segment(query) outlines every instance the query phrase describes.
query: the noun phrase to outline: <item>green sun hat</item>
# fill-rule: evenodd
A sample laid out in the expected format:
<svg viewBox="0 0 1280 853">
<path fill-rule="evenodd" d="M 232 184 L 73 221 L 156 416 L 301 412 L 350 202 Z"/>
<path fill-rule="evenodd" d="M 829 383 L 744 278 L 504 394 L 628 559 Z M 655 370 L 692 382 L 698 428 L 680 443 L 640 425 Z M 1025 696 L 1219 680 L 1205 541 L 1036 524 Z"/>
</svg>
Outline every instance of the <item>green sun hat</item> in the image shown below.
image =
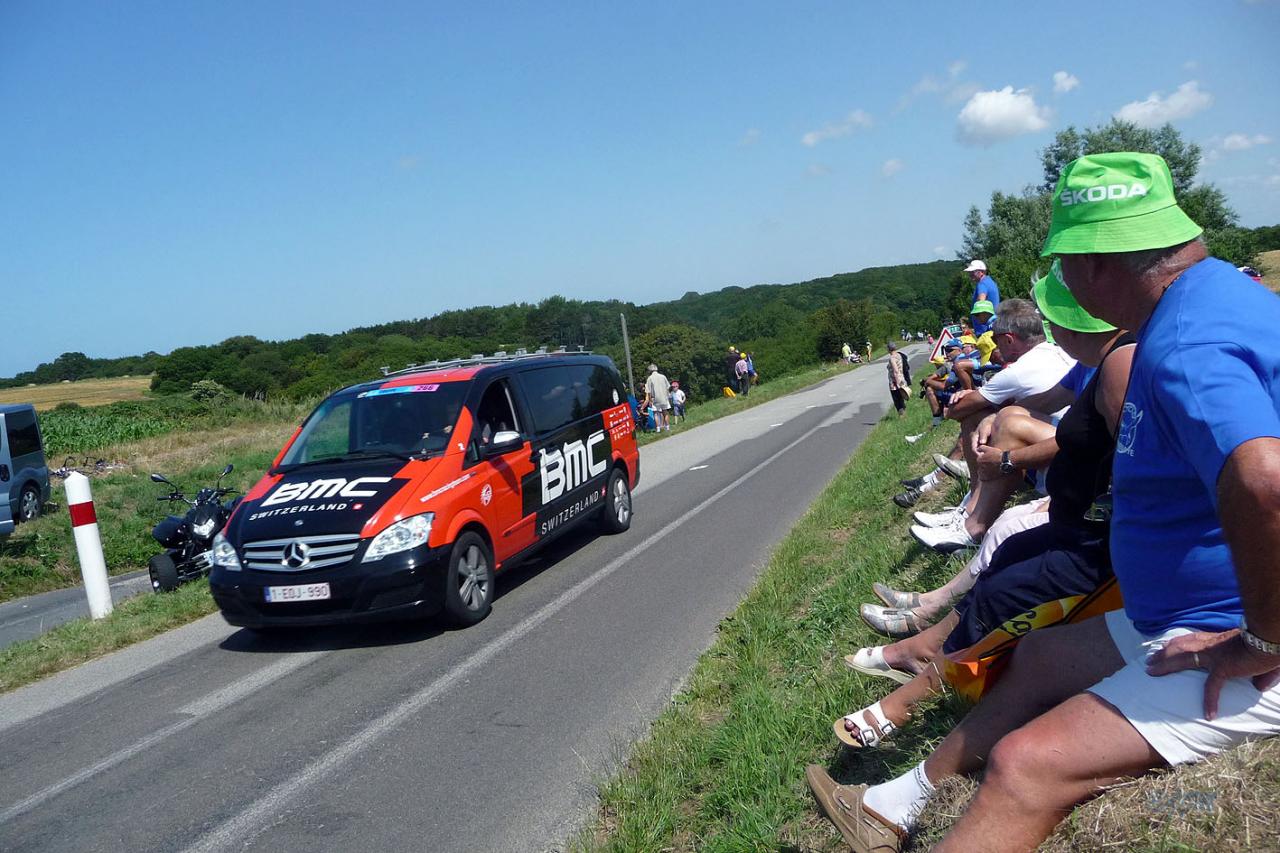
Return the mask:
<svg viewBox="0 0 1280 853">
<path fill-rule="evenodd" d="M 993 315 L 996 313 L 995 308 L 991 301 L 987 300 L 980 300 L 973 303 L 970 314 L 973 315 L 984 313 Z"/>
<path fill-rule="evenodd" d="M 1118 152 L 1082 156 L 1067 165 L 1062 172 L 1053 195 L 1052 223 L 1041 255 L 1127 252 L 1164 248 L 1189 241 L 1202 233 L 1202 229 L 1178 207 L 1168 166 L 1161 156 L 1146 153 Z"/>
<path fill-rule="evenodd" d="M 1047 275 L 1037 281 L 1033 288 L 1033 297 L 1042 316 L 1048 321 L 1060 327 L 1080 333 L 1095 333 L 1113 331 L 1116 327 L 1091 315 L 1082 308 L 1060 280 L 1056 261 Z"/>
</svg>

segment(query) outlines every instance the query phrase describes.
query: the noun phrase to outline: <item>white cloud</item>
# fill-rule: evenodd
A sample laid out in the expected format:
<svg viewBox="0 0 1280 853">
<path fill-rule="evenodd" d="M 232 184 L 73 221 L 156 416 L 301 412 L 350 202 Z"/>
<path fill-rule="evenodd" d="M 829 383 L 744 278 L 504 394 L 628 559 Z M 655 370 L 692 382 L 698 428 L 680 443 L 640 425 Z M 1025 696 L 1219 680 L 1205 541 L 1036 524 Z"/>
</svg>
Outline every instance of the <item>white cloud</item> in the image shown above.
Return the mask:
<svg viewBox="0 0 1280 853">
<path fill-rule="evenodd" d="M 1116 118 L 1134 123 L 1141 127 L 1152 128 L 1169 122 L 1187 118 L 1208 108 L 1214 102 L 1211 94 L 1200 89 L 1197 81 L 1193 80 L 1183 84 L 1166 98 L 1159 92 L 1153 92 L 1144 100 L 1131 102 L 1119 108 L 1115 113 Z"/>
<path fill-rule="evenodd" d="M 941 257 L 948 255 L 950 251 L 948 247 L 944 245 L 939 245 L 934 247 L 933 248 L 933 253 L 938 256 Z"/>
<path fill-rule="evenodd" d="M 828 124 L 817 130 L 805 133 L 801 140 L 806 147 L 813 147 L 824 141 L 843 137 L 849 135 L 858 129 L 870 127 L 873 123 L 871 116 L 859 108 L 848 114 L 842 121 Z"/>
<path fill-rule="evenodd" d="M 759 141 L 762 132 L 756 128 L 751 128 L 746 130 L 740 140 L 739 144 L 742 146 L 747 146 L 752 145 Z"/>
<path fill-rule="evenodd" d="M 1053 73 L 1054 92 L 1058 94 L 1063 94 L 1069 92 L 1078 87 L 1080 81 L 1075 76 L 1064 70 Z"/>
<path fill-rule="evenodd" d="M 948 65 L 948 74 L 953 79 L 957 77 L 967 69 L 968 64 L 966 60 L 961 59 L 954 61 Z"/>
<path fill-rule="evenodd" d="M 977 92 L 972 96 L 958 115 L 958 138 L 965 144 L 985 146 L 1019 135 L 1041 131 L 1048 126 L 1050 113 L 1048 109 L 1037 105 L 1031 93 L 1026 89 L 1014 90 L 1011 85 L 999 90 Z"/>
<path fill-rule="evenodd" d="M 1221 148 L 1226 151 L 1242 151 L 1256 146 L 1269 144 L 1274 140 L 1265 134 L 1253 134 L 1233 133 L 1227 135 L 1222 139 Z"/>
<path fill-rule="evenodd" d="M 1193 59 L 1192 60 L 1188 60 L 1183 63 L 1183 69 L 1189 72 L 1193 72 L 1199 69 L 1199 62 Z"/>
<path fill-rule="evenodd" d="M 886 177 L 891 177 L 902 171 L 905 167 L 905 163 L 901 159 L 893 158 L 884 162 L 881 168 L 882 174 Z"/>
<path fill-rule="evenodd" d="M 813 177 L 823 177 L 831 174 L 831 168 L 825 164 L 815 163 L 809 165 L 806 169 L 806 175 Z"/>
</svg>

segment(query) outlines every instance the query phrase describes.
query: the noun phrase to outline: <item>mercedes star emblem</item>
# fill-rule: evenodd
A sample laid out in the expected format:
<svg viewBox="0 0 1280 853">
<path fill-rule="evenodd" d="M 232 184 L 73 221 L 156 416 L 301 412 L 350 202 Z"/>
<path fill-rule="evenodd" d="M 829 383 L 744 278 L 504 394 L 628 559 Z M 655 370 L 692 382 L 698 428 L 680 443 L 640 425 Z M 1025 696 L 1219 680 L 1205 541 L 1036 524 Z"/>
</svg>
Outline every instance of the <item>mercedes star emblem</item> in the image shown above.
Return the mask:
<svg viewBox="0 0 1280 853">
<path fill-rule="evenodd" d="M 282 564 L 287 567 L 295 569 L 299 569 L 308 565 L 310 561 L 309 552 L 311 547 L 302 542 L 291 542 L 285 549 L 283 555 Z"/>
</svg>

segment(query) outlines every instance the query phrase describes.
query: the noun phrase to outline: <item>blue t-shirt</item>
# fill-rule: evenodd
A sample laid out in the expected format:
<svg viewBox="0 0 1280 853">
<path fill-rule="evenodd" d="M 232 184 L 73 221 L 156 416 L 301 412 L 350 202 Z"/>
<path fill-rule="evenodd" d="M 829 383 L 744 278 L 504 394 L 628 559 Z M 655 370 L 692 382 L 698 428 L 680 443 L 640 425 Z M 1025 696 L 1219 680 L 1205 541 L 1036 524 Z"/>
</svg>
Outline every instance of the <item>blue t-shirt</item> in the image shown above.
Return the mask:
<svg viewBox="0 0 1280 853">
<path fill-rule="evenodd" d="M 1113 471 L 1114 503 L 1110 542 L 1114 571 L 1123 594 L 1125 610 L 1140 632 L 1153 636 L 1173 627 L 1218 631 L 1237 627 L 1243 612 L 1234 568 L 1217 514 L 1217 479 L 1228 457 L 1239 445 L 1259 437 L 1280 437 L 1280 350 L 1270 344 L 1280 320 L 1280 299 L 1223 261 L 1208 258 L 1189 269 L 1170 286 L 1140 331 L 1118 435 Z"/>
<path fill-rule="evenodd" d="M 1075 397 L 1079 397 L 1098 369 L 1087 365 L 1082 362 L 1077 363 L 1069 370 L 1059 382 L 1060 386 L 1071 391 Z"/>
<path fill-rule="evenodd" d="M 986 293 L 988 299 L 992 304 L 993 308 L 997 309 L 1000 301 L 999 287 L 995 279 L 985 274 L 976 284 L 971 303 L 976 302 L 981 293 Z M 970 317 L 976 335 L 981 335 L 990 330 L 994 322 L 994 315 L 985 323 L 980 323 Z"/>
</svg>

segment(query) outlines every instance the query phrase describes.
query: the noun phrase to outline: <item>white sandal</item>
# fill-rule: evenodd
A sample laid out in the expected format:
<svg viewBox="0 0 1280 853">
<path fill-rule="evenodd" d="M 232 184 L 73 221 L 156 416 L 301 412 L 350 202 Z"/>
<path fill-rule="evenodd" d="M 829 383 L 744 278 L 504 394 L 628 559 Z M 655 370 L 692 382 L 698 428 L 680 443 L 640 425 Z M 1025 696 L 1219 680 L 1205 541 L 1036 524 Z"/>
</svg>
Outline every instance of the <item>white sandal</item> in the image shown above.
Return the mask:
<svg viewBox="0 0 1280 853">
<path fill-rule="evenodd" d="M 864 647 L 853 654 L 844 656 L 843 660 L 849 668 L 863 674 L 887 678 L 901 684 L 906 684 L 914 678 L 914 674 L 893 668 L 884 658 L 884 646 Z"/>
<path fill-rule="evenodd" d="M 870 706 L 854 712 L 835 721 L 833 725 L 833 729 L 838 739 L 847 746 L 855 749 L 875 747 L 896 730 L 897 726 L 885 717 L 881 703 L 877 702 Z M 875 728 L 868 725 L 865 716 L 869 712 L 875 723 Z M 846 723 L 851 723 L 856 727 L 853 732 L 846 728 Z"/>
</svg>

